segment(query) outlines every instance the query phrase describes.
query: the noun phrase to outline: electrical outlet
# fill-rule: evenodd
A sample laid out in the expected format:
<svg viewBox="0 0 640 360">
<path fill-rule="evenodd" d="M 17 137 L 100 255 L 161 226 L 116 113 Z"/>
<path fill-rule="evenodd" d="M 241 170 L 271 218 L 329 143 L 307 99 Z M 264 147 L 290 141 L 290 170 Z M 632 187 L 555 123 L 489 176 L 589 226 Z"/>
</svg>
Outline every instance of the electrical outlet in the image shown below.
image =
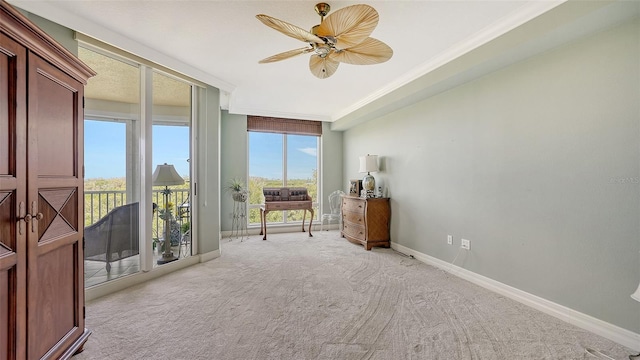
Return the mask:
<svg viewBox="0 0 640 360">
<path fill-rule="evenodd" d="M 461 242 L 461 246 L 463 249 L 470 250 L 470 240 L 462 239 Z"/>
<path fill-rule="evenodd" d="M 453 239 L 454 238 L 450 235 L 447 235 L 447 243 L 450 245 L 452 245 Z"/>
</svg>

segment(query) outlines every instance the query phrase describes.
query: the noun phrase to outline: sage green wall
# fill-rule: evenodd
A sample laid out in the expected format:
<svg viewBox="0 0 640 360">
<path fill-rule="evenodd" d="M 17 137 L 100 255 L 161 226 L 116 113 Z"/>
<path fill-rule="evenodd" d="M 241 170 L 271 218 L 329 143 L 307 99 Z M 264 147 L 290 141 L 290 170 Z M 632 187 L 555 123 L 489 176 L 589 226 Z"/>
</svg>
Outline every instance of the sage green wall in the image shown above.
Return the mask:
<svg viewBox="0 0 640 360">
<path fill-rule="evenodd" d="M 223 110 L 222 115 L 221 138 L 221 151 L 222 155 L 221 164 L 221 227 L 223 231 L 231 231 L 232 225 L 233 201 L 224 189 L 226 182 L 233 177 L 248 179 L 248 150 L 246 120 L 247 115 L 233 115 Z M 338 131 L 330 131 L 330 123 L 323 123 L 323 134 L 321 138 L 321 142 L 322 192 L 322 196 L 326 200 L 331 192 L 339 189 L 346 190 L 346 184 L 342 180 L 343 176 L 342 167 L 342 151 L 343 147 L 342 132 Z"/>
<path fill-rule="evenodd" d="M 78 55 L 78 42 L 75 40 L 74 31 L 56 23 L 50 21 L 39 16 L 18 8 L 17 9 L 25 16 L 58 42 L 64 47 L 76 56 Z"/>
<path fill-rule="evenodd" d="M 232 231 L 232 216 L 234 203 L 230 194 L 225 189 L 227 183 L 234 177 L 248 181 L 248 148 L 247 125 L 247 116 L 230 114 L 226 111 L 222 111 L 221 142 L 221 151 L 222 155 L 221 164 L 221 186 L 220 190 L 221 198 L 221 227 L 223 231 Z"/>
<path fill-rule="evenodd" d="M 199 120 L 195 128 L 197 149 L 196 159 L 197 183 L 197 205 L 198 253 L 203 254 L 219 249 L 220 233 L 220 195 L 219 191 L 220 183 L 220 135 L 221 119 L 219 99 L 219 89 L 207 85 L 207 89 L 198 89 L 199 103 L 203 104 L 197 108 Z"/>
<path fill-rule="evenodd" d="M 358 177 L 358 156 L 367 153 L 380 155 L 383 169 L 375 174 L 388 188 L 392 206 L 391 241 L 448 262 L 454 261 L 462 238 L 471 240 L 471 251 L 461 251 L 455 265 L 640 334 L 640 304 L 629 298 L 640 282 L 640 28 L 638 19 L 538 55 L 349 130 L 344 135 L 345 180 Z M 454 245 L 446 245 L 447 234 L 454 236 Z"/>
<path fill-rule="evenodd" d="M 323 132 L 321 145 L 322 153 L 321 161 L 323 172 L 323 178 L 321 195 L 323 199 L 323 208 L 320 209 L 322 214 L 330 212 L 328 205 L 324 206 L 324 204 L 328 204 L 328 197 L 334 190 L 340 190 L 348 192 L 348 186 L 346 181 L 343 181 L 343 163 L 342 159 L 343 155 L 343 132 L 339 131 L 331 131 L 329 123 L 323 122 Z"/>
</svg>

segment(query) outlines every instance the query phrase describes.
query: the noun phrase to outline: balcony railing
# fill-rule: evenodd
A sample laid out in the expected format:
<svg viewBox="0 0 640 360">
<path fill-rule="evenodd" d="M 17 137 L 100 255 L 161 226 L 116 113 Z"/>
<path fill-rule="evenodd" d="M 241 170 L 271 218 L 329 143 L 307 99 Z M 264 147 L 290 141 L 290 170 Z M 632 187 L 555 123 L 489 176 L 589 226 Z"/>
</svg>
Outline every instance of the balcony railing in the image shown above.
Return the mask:
<svg viewBox="0 0 640 360">
<path fill-rule="evenodd" d="M 85 227 L 92 225 L 106 215 L 114 208 L 127 204 L 126 191 L 122 190 L 108 190 L 104 191 L 84 191 L 85 201 Z M 173 203 L 173 213 L 181 223 L 189 220 L 190 209 L 189 196 L 189 189 L 176 189 L 171 191 L 170 203 Z M 152 229 L 154 238 L 158 238 L 158 230 L 162 230 L 161 224 L 163 224 L 163 220 L 158 215 L 158 211 L 153 212 Z M 152 202 L 156 204 L 158 209 L 164 208 L 164 197 L 161 190 L 152 190 Z M 149 209 L 153 209 L 152 204 Z"/>
</svg>

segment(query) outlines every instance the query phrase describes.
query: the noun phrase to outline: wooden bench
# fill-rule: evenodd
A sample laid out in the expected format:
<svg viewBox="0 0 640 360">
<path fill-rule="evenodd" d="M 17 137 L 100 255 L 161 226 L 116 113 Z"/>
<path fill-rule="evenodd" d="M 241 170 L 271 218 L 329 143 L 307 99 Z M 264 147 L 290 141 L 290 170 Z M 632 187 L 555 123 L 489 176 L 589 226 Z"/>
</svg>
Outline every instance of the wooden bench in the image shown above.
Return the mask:
<svg viewBox="0 0 640 360">
<path fill-rule="evenodd" d="M 265 203 L 260 206 L 261 228 L 260 236 L 264 234 L 263 240 L 267 240 L 266 217 L 269 211 L 296 210 L 304 210 L 302 226 L 302 232 L 305 232 L 306 211 L 310 211 L 311 215 L 309 225 L 309 237 L 313 236 L 311 232 L 312 223 L 314 215 L 314 211 L 312 207 L 312 199 L 306 188 L 298 187 L 264 187 L 263 192 L 265 199 Z"/>
</svg>

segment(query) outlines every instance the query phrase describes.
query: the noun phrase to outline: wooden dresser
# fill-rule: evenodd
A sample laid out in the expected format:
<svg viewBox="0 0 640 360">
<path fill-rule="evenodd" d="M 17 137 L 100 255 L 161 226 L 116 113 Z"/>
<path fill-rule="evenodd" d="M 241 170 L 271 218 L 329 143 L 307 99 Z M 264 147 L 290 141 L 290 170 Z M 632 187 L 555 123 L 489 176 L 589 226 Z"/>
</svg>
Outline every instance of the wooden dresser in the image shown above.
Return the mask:
<svg viewBox="0 0 640 360">
<path fill-rule="evenodd" d="M 389 198 L 363 198 L 345 195 L 342 199 L 342 227 L 341 234 L 350 241 L 364 246 L 366 250 L 370 250 L 373 246 L 390 247 L 390 220 L 391 212 Z"/>
</svg>

